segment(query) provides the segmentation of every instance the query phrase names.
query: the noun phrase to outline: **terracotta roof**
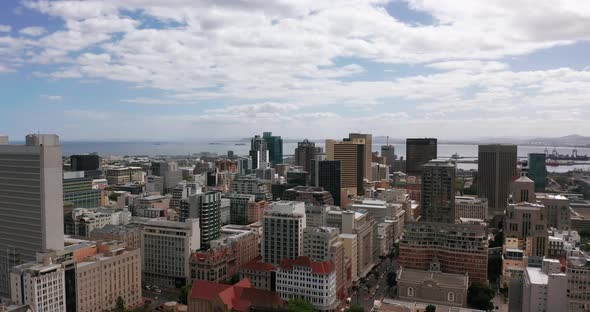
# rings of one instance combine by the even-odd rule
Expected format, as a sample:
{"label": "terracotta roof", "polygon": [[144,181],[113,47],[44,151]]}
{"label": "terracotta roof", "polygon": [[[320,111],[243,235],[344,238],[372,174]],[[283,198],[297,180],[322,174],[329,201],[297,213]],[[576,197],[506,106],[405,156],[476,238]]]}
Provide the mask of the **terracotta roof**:
{"label": "terracotta roof", "polygon": [[241,266],[241,269],[251,270],[258,271],[272,271],[276,270],[276,268],[273,264],[269,263],[262,262],[262,258],[263,257],[259,256],[254,259],[248,262]]}
{"label": "terracotta roof", "polygon": [[293,266],[311,267],[313,274],[326,275],[331,273],[335,270],[335,266],[331,259],[325,262],[318,262],[312,261],[309,257],[305,256],[301,256],[295,260],[286,258],[282,260],[279,266],[281,269],[288,270],[292,270]]}
{"label": "terracotta roof", "polygon": [[191,298],[196,299],[214,300],[217,296],[220,293],[228,288],[232,287],[231,285],[221,284],[208,281],[199,280],[195,280],[192,287],[191,292]]}
{"label": "terracotta roof", "polygon": [[195,299],[210,300],[215,300],[218,296],[221,300],[230,311],[243,312],[249,311],[252,306],[264,308],[272,308],[280,306],[284,304],[283,300],[275,293],[270,291],[253,288],[251,282],[246,278],[233,285],[220,284],[206,281],[194,281],[191,293],[191,298]]}

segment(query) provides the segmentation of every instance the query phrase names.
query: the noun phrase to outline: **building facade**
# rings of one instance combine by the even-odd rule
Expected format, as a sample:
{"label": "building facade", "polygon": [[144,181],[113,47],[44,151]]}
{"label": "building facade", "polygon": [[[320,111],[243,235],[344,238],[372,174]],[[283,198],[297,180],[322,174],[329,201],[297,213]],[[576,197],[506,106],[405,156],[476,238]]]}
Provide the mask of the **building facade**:
{"label": "building facade", "polygon": [[486,220],[488,216],[488,204],[486,199],[482,199],[477,197],[465,196],[455,196],[455,212],[454,219],[458,220],[462,218],[473,218],[477,219]]}
{"label": "building facade", "polygon": [[320,148],[315,146],[315,143],[306,139],[303,141],[298,143],[297,147],[295,150],[295,164],[302,167],[304,171],[310,172],[311,168],[311,162],[317,158],[321,152]]}
{"label": "building facade", "polygon": [[306,227],[305,204],[301,202],[280,201],[271,203],[268,210],[264,212],[263,229],[264,232],[263,237],[262,251],[263,261],[277,265],[285,258],[290,259],[294,259],[300,256],[303,252],[303,232]]}
{"label": "building facade", "polygon": [[342,181],[341,160],[312,160],[310,164],[310,181],[311,186],[320,187],[327,191],[331,194],[334,201],[334,205],[341,206],[342,202]]}
{"label": "building facade", "polygon": [[409,175],[420,176],[422,172],[422,166],[428,162],[432,160],[437,158],[437,139],[433,138],[408,138],[406,141],[406,170],[405,172]]}
{"label": "building facade", "polygon": [[13,268],[11,274],[11,299],[13,303],[29,305],[34,311],[59,312],[66,311],[65,273],[62,265],[49,262],[41,263],[32,262],[25,264],[19,265]]}
{"label": "building facade", "polygon": [[217,238],[220,236],[221,222],[221,193],[219,192],[210,191],[204,193],[196,194],[189,197],[189,211],[181,210],[180,215],[180,221],[183,222],[187,219],[197,219],[201,222],[199,226],[201,232],[200,236],[201,240],[201,246],[209,246],[209,241]]}
{"label": "building facade", "polygon": [[269,156],[269,161],[272,166],[283,163],[283,141],[281,136],[273,136],[271,132],[263,132],[263,138],[266,142],[268,150]]}
{"label": "building facade", "polygon": [[488,206],[490,217],[498,218],[504,215],[507,205],[508,197],[510,193],[510,184],[512,180],[517,174],[517,145],[501,145],[495,144],[493,145],[479,145],[478,150],[478,197],[488,199]]}
{"label": "building facade", "polygon": [[348,140],[342,141],[326,140],[326,152],[327,160],[333,160],[340,161],[341,169],[341,185],[342,189],[346,194],[357,195],[364,194],[363,180],[365,176],[365,159],[366,155],[365,150],[366,146],[364,140],[356,141]]}
{"label": "building facade", "polygon": [[422,166],[422,189],[421,194],[422,220],[430,222],[454,223],[455,207],[455,191],[456,187],[455,180],[455,166],[446,161],[438,161],[430,161]]}

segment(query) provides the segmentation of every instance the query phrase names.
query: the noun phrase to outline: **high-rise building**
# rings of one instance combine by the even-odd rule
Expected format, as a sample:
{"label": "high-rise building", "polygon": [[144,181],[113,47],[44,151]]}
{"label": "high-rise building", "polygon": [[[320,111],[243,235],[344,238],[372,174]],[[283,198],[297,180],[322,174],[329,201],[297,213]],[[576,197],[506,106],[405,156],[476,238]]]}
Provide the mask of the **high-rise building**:
{"label": "high-rise building", "polygon": [[437,138],[408,138],[406,141],[406,173],[409,175],[413,175],[417,176],[421,175],[422,171],[422,166],[431,160],[438,158],[437,151]]}
{"label": "high-rise building", "polygon": [[0,144],[0,203],[0,270],[0,296],[9,297],[9,274],[12,267],[19,264],[36,260],[36,253],[48,250],[59,250],[64,249],[62,163],[62,153],[58,135],[36,134],[26,135],[26,141],[24,145],[16,145]]}
{"label": "high-rise building", "polygon": [[340,142],[330,140],[326,140],[326,153],[328,160],[335,160],[340,161],[341,167],[341,177],[342,189],[345,193],[353,195],[359,195],[364,194],[363,179],[365,176],[365,159],[366,155],[365,151],[366,145],[362,139],[354,141],[348,139]]}
{"label": "high-rise building", "polygon": [[394,164],[395,156],[395,147],[392,145],[382,145],[381,148],[381,157],[383,158],[384,164],[392,168]]}
{"label": "high-rise building", "polygon": [[588,290],[588,286],[590,283],[590,260],[582,257],[570,257],[568,260],[566,273],[567,275],[567,292],[568,304],[567,311],[577,312],[581,312],[590,310],[590,293]]}
{"label": "high-rise building", "polygon": [[283,141],[281,136],[273,136],[271,132],[263,132],[263,139],[266,141],[269,155],[269,161],[272,166],[283,163]]}
{"label": "high-rise building", "polygon": [[89,171],[98,170],[100,166],[100,157],[95,154],[91,154],[87,155],[74,155],[70,156],[70,171]]}
{"label": "high-rise building", "polygon": [[221,225],[221,192],[210,191],[204,193],[196,194],[189,197],[189,210],[181,209],[179,221],[183,222],[188,219],[198,219],[200,223],[199,228],[200,228],[201,246],[208,246],[210,241],[219,237]]}
{"label": "high-rise building", "polygon": [[543,153],[530,153],[528,161],[529,167],[529,175],[535,183],[535,192],[541,192],[545,190],[547,178],[546,159],[546,155]]}
{"label": "high-rise building", "polygon": [[486,198],[488,201],[488,211],[491,218],[503,216],[507,207],[508,197],[510,189],[510,183],[517,174],[517,145],[504,145],[494,144],[492,145],[479,145],[478,158],[478,194],[480,198]]}
{"label": "high-rise building", "polygon": [[315,146],[315,143],[306,139],[303,141],[298,143],[297,147],[295,150],[295,164],[302,167],[304,171],[310,172],[311,168],[311,162],[317,158],[321,152],[320,148]]}
{"label": "high-rise building", "polygon": [[142,232],[142,264],[144,280],[149,284],[159,285],[163,287],[179,288],[187,284],[190,279],[190,257],[192,253],[200,248],[200,240],[199,219],[188,219],[183,222],[177,222],[160,219],[150,219],[144,225]]}
{"label": "high-rise building", "polygon": [[164,192],[168,192],[173,188],[182,180],[182,171],[178,169],[178,164],[175,162],[158,161],[151,163],[151,169],[152,175],[159,176],[163,178]]}
{"label": "high-rise building", "polygon": [[441,161],[433,160],[422,166],[422,189],[421,193],[422,217],[424,221],[433,222],[454,223],[455,207],[455,166],[447,161]]}
{"label": "high-rise building", "polygon": [[66,311],[65,272],[62,265],[49,262],[44,263],[30,262],[25,264],[19,265],[14,267],[11,273],[11,301],[17,304],[24,304],[29,305],[35,311],[58,312]]}
{"label": "high-rise building", "polygon": [[269,204],[269,209],[264,212],[263,229],[264,233],[263,236],[262,253],[264,262],[271,263],[277,265],[285,258],[294,259],[300,256],[303,252],[303,231],[306,227],[305,206],[303,202],[280,201]]}
{"label": "high-rise building", "polygon": [[363,177],[369,181],[373,181],[372,173],[371,169],[372,155],[372,134],[350,133],[348,138],[353,141],[356,141],[360,140],[364,141],[365,148],[364,149],[364,166]]}
{"label": "high-rise building", "polygon": [[488,236],[485,226],[476,224],[450,224],[426,222],[411,222],[406,224],[405,230],[400,242],[399,263],[405,268],[421,270],[428,270],[435,257],[440,263],[441,271],[446,273],[463,274],[468,273],[470,281],[478,281],[487,284],[488,248]]}
{"label": "high-rise building", "polygon": [[341,160],[312,160],[310,165],[311,175],[311,186],[320,187],[327,191],[331,194],[334,201],[334,205],[341,206],[342,186]]}
{"label": "high-rise building", "polygon": [[251,148],[249,154],[252,160],[252,163],[249,169],[253,170],[260,168],[267,168],[270,161],[269,157],[270,158],[267,141],[263,138],[256,134],[255,137],[251,139]]}
{"label": "high-rise building", "polygon": [[[566,289],[567,285],[567,275],[561,272],[561,266],[558,260],[550,259],[544,259],[541,268],[535,267],[526,267],[524,271],[523,282],[522,311],[525,312],[550,311],[576,311],[571,309],[566,309],[567,303]],[[579,310],[583,312],[588,310]]]}
{"label": "high-rise building", "polygon": [[327,191],[320,187],[315,187],[298,186],[285,190],[283,194],[283,200],[294,201],[301,201],[311,205],[334,205],[334,200],[332,197],[331,193]]}
{"label": "high-rise building", "polygon": [[230,224],[236,224],[240,225],[247,224],[248,220],[248,210],[249,204],[255,202],[255,195],[247,194],[231,193],[222,195],[226,198],[230,200]]}

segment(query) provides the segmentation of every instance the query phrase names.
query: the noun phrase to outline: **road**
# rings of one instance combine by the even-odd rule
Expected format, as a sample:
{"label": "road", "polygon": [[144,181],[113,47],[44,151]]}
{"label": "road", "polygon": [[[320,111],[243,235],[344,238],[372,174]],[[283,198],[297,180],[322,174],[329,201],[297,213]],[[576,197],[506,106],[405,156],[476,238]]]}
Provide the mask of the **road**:
{"label": "road", "polygon": [[[373,306],[374,300],[379,300],[385,297],[392,297],[395,289],[390,290],[387,284],[387,272],[396,272],[399,267],[399,265],[396,259],[385,258],[382,262],[376,265],[373,269],[366,277],[366,282],[361,284],[357,295],[352,296],[352,302],[359,305],[364,308],[365,311],[370,311]],[[378,272],[378,275],[373,272]],[[371,296],[372,292],[375,295]],[[377,285],[379,286],[377,290]]]}

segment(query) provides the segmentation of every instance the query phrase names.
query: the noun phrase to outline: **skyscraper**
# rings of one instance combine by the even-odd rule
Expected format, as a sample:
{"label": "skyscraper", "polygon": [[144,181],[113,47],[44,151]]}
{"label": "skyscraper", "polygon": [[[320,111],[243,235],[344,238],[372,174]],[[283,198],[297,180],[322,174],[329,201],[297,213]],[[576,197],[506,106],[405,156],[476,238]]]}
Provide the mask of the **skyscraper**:
{"label": "skyscraper", "polygon": [[[199,219],[199,225],[201,233],[200,237],[201,239],[201,246],[208,247],[208,242],[219,237],[220,236],[221,222],[221,192],[210,191],[204,193],[196,194],[189,197],[189,211],[181,211],[180,221],[183,222],[188,219]],[[182,205],[181,207],[186,207],[186,205]]]}
{"label": "skyscraper", "polygon": [[26,136],[26,145],[16,145],[0,144],[0,203],[0,270],[0,295],[7,297],[9,290],[9,277],[10,269],[15,265],[36,260],[36,253],[48,250],[59,250],[64,248],[63,207],[62,170],[62,152],[58,136],[50,134],[32,134]]}
{"label": "skyscraper", "polygon": [[381,155],[384,159],[384,164],[393,167],[394,162],[395,158],[395,147],[392,145],[382,145],[381,148]]}
{"label": "skyscraper", "polygon": [[295,165],[303,167],[303,170],[309,172],[311,169],[311,161],[316,159],[320,152],[320,148],[315,146],[315,143],[308,141],[306,138],[303,142],[298,142],[298,146],[295,150]]}
{"label": "skyscraper", "polygon": [[455,187],[455,167],[447,161],[440,161],[434,160],[429,162],[422,167],[422,191],[421,193],[422,217],[424,221],[433,222],[454,223]]}
{"label": "skyscraper", "polygon": [[266,142],[269,154],[269,158],[268,160],[272,166],[283,163],[283,141],[281,136],[273,136],[271,132],[263,132],[263,138]]}
{"label": "skyscraper", "polygon": [[479,145],[478,160],[478,189],[479,197],[488,199],[488,209],[491,219],[495,216],[502,216],[507,207],[507,201],[510,191],[510,183],[517,174],[517,145],[507,145],[494,144],[490,145]]}
{"label": "skyscraper", "polygon": [[321,187],[325,190],[331,193],[334,200],[334,204],[337,206],[341,206],[342,181],[341,160],[312,160],[310,168],[311,172],[311,186]]}
{"label": "skyscraper", "polygon": [[545,190],[547,177],[546,162],[546,155],[543,153],[529,153],[529,175],[535,184],[535,191],[540,192]]}
{"label": "skyscraper", "polygon": [[328,157],[328,160],[338,160],[341,164],[341,181],[344,192],[348,194],[359,195],[364,193],[363,181],[365,166],[365,159],[366,155],[365,151],[366,145],[363,140],[351,140],[347,139],[341,142],[330,140],[326,140],[326,153]]}
{"label": "skyscraper", "polygon": [[364,140],[365,147],[364,150],[364,168],[363,177],[369,181],[373,181],[371,166],[372,160],[372,134],[350,133],[349,135],[349,139],[354,141],[355,140]]}
{"label": "skyscraper", "polygon": [[406,173],[409,175],[414,175],[419,176],[422,172],[422,166],[429,161],[437,158],[437,138],[408,138],[406,141]]}
{"label": "skyscraper", "polygon": [[264,212],[263,228],[264,234],[263,233],[262,251],[263,261],[277,265],[284,259],[295,259],[303,254],[303,231],[306,227],[306,223],[305,206],[303,202],[281,201],[270,203],[269,209]]}
{"label": "skyscraper", "polygon": [[255,135],[255,137],[251,139],[251,148],[249,154],[252,160],[252,163],[250,169],[252,170],[260,168],[264,168],[268,167],[269,159],[269,152],[268,148],[267,141],[259,136],[260,135]]}

